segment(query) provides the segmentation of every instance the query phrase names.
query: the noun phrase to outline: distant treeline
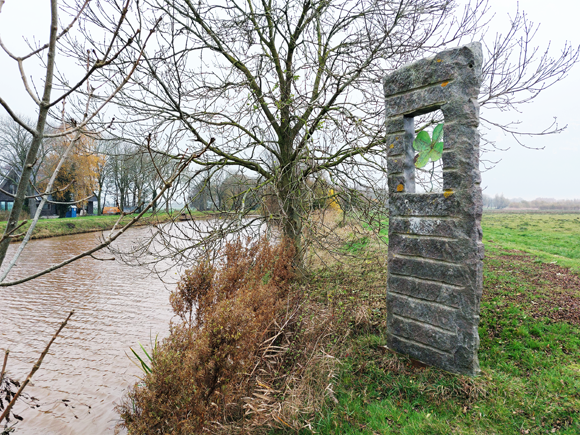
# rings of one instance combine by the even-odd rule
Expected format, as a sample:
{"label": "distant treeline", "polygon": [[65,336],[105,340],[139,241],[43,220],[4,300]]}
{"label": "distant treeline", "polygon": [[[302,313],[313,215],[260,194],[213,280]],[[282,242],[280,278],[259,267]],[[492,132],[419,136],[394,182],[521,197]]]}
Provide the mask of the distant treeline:
{"label": "distant treeline", "polygon": [[487,195],[483,195],[483,204],[484,208],[493,209],[516,209],[553,210],[580,211],[580,199],[566,200],[559,200],[551,198],[537,198],[533,200],[513,199],[506,198],[502,195],[496,195],[493,197]]}

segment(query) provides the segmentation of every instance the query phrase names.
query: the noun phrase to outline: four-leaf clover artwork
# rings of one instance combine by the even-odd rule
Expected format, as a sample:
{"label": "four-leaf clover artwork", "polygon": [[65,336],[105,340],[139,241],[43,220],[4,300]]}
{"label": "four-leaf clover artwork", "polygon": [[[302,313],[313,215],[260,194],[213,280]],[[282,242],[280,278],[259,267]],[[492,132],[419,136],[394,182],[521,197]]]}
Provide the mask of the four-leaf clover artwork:
{"label": "four-leaf clover artwork", "polygon": [[415,159],[415,166],[418,168],[423,168],[430,161],[434,162],[440,159],[442,155],[444,145],[443,140],[443,123],[440,123],[434,128],[432,138],[427,131],[420,131],[417,135],[413,143],[413,147],[418,153]]}

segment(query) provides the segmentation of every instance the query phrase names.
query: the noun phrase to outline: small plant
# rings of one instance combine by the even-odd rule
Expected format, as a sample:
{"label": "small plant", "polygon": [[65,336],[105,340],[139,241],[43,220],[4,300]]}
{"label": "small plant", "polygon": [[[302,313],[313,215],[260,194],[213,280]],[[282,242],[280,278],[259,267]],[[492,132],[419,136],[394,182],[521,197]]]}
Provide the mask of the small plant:
{"label": "small plant", "polygon": [[435,162],[441,158],[444,146],[443,139],[443,123],[439,123],[435,128],[431,137],[427,131],[420,131],[417,135],[413,143],[413,147],[418,153],[415,158],[415,166],[418,168],[424,168],[430,161]]}
{"label": "small plant", "polygon": [[[133,354],[137,359],[139,361],[140,365],[133,361],[135,365],[136,365],[146,374],[152,373],[151,364],[156,353],[157,349],[158,342],[156,336],[151,356],[140,342],[139,345],[143,352],[145,356],[142,358],[133,348],[129,348]],[[144,360],[147,358],[148,362]]]}

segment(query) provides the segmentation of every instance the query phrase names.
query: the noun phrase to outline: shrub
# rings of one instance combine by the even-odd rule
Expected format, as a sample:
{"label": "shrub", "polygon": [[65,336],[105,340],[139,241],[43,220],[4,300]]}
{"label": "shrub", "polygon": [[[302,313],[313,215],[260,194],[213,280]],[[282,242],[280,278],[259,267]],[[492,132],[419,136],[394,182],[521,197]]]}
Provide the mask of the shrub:
{"label": "shrub", "polygon": [[146,374],[142,383],[135,385],[119,408],[125,426],[132,434],[186,434],[199,433],[212,422],[226,422],[243,418],[243,398],[251,393],[255,368],[259,364],[261,344],[273,336],[277,317],[282,310],[290,289],[290,281],[293,276],[292,265],[293,252],[290,244],[282,243],[273,245],[264,240],[245,244],[238,240],[227,244],[220,262],[202,261],[184,274],[170,300],[175,312],[183,321],[172,326],[170,335],[153,356],[150,373]]}

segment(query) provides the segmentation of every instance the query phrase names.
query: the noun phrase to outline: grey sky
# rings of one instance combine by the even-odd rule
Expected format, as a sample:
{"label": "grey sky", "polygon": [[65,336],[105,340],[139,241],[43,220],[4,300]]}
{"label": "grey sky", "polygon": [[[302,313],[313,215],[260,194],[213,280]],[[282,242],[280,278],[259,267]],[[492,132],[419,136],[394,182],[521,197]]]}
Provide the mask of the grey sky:
{"label": "grey sky", "polygon": [[[537,130],[548,126],[554,117],[558,117],[558,124],[569,126],[563,134],[533,138],[525,138],[525,145],[545,149],[537,151],[523,148],[512,138],[496,132],[490,134],[500,147],[509,150],[488,155],[491,160],[501,160],[495,168],[483,174],[484,193],[491,195],[503,193],[506,197],[532,199],[538,197],[547,197],[571,199],[580,197],[580,115],[577,108],[580,100],[580,65],[577,65],[566,79],[548,90],[533,103],[521,108],[522,113],[505,113],[495,118],[502,121],[519,120],[523,122],[521,130]],[[580,44],[580,31],[577,26],[580,4],[577,0],[551,0],[548,8],[545,0],[521,0],[519,4],[533,22],[542,23],[535,42],[543,48],[551,42],[555,55],[567,40],[576,45]],[[47,20],[49,13],[49,2],[45,0],[6,0],[0,18],[0,33],[5,44],[17,53],[23,53],[26,47],[22,42],[22,35],[46,41],[48,34]],[[0,52],[0,95],[11,104],[17,112],[33,114],[34,107],[22,88],[17,66]],[[518,0],[490,0],[491,5],[496,14],[491,23],[491,32],[506,31],[508,22],[507,14],[515,11]],[[36,75],[36,81],[40,83],[38,70],[28,67],[28,75]],[[0,116],[6,113],[0,108]]]}
{"label": "grey sky", "polygon": [[[523,121],[522,130],[537,130],[549,125],[553,117],[557,117],[559,125],[568,125],[567,129],[561,134],[534,138],[525,138],[525,145],[546,148],[538,151],[523,148],[514,140],[501,134],[494,134],[500,148],[510,148],[505,152],[497,152],[492,158],[502,159],[496,168],[483,174],[484,193],[491,194],[502,193],[509,197],[521,197],[525,199],[532,199],[538,197],[548,197],[568,199],[580,198],[580,115],[577,104],[580,100],[580,65],[576,65],[566,79],[549,89],[532,103],[522,108],[522,113],[503,113],[501,119]],[[580,3],[576,0],[524,0],[519,2],[521,8],[527,12],[531,20],[541,24],[536,41],[543,47],[551,42],[555,54],[563,45],[566,40],[577,46],[580,42],[580,29],[577,24],[577,18],[580,12]],[[515,10],[518,2],[514,0],[492,0],[491,4],[496,12],[496,17],[492,22],[492,29],[498,31],[506,26],[506,14]]]}

